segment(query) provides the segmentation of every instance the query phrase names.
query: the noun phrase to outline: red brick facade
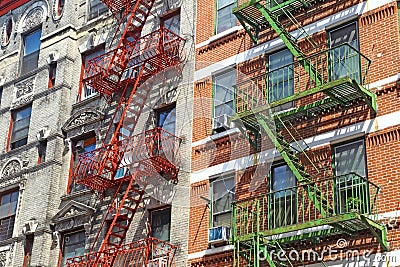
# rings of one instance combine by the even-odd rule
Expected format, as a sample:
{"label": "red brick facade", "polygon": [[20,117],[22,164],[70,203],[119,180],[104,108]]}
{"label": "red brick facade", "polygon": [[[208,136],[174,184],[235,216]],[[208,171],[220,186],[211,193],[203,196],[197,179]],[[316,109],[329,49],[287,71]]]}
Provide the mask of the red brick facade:
{"label": "red brick facade", "polygon": [[[366,12],[354,19],[358,22],[358,28],[360,52],[371,60],[368,85],[400,74],[400,47],[398,13],[396,2],[394,1]],[[363,138],[365,142],[368,180],[380,186],[379,201],[379,214],[400,210],[399,194],[400,156],[400,117],[397,117],[398,124],[376,131],[380,127],[381,119],[374,121]],[[191,199],[189,249],[189,266],[232,266],[233,254],[226,252],[190,258],[190,254],[202,252],[209,248],[207,238],[210,216],[210,212],[204,200],[199,197],[210,198],[210,188],[209,177],[203,177],[203,181],[191,183]],[[235,133],[192,147],[192,172],[196,172],[204,169],[248,156],[255,152],[241,133]],[[374,118],[369,108],[363,102],[355,103],[349,108],[332,110],[313,119],[301,120],[294,125],[303,138],[308,138],[345,127],[358,124]],[[243,29],[222,37],[196,49],[196,70],[201,69],[255,47]],[[194,115],[193,142],[199,141],[211,135],[212,129],[212,77],[210,76],[195,82],[194,98],[199,101],[194,107]],[[400,111],[400,80],[392,81],[371,89],[377,95],[378,117]],[[351,0],[349,1],[326,1],[309,10],[299,12],[296,16],[303,26],[327,17],[360,3],[361,1]],[[216,7],[209,1],[199,0],[197,6],[197,31],[196,38],[197,44],[205,42],[214,35],[213,15]],[[268,172],[264,177],[256,191],[249,192],[254,166],[236,172],[236,200],[267,193]],[[258,75],[265,71],[265,57],[261,55],[237,65],[237,72],[250,77]],[[332,174],[332,145],[325,145],[317,147],[309,154],[310,158],[317,160]],[[366,234],[357,239],[351,239],[351,246],[360,250],[368,249],[374,253],[381,251],[376,239]],[[399,250],[400,232],[398,226],[393,229],[389,227],[388,238],[392,250]],[[322,47],[327,47],[327,33],[324,29],[311,37]],[[277,37],[272,30],[266,30],[261,37],[261,43]],[[274,148],[266,136],[263,140],[263,150]],[[322,240],[320,246],[328,245],[337,241],[336,237],[332,239]],[[312,173],[310,165],[302,158],[303,166]],[[305,42],[300,42],[300,46],[311,53],[316,51],[309,50]],[[386,220],[380,222],[387,224]]]}

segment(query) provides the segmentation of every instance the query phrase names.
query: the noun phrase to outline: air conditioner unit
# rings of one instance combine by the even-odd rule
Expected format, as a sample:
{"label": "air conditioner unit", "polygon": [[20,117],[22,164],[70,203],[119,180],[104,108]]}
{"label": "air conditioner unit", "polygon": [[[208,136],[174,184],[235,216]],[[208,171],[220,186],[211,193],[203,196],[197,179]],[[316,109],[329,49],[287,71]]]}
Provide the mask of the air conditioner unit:
{"label": "air conditioner unit", "polygon": [[147,267],[168,267],[168,262],[167,258],[163,257],[159,257],[154,259],[149,260]]}
{"label": "air conditioner unit", "polygon": [[221,115],[223,116],[215,117],[214,119],[213,128],[215,132],[221,132],[235,127],[235,124],[232,122],[230,122],[230,116],[226,114]]}
{"label": "air conditioner unit", "polygon": [[223,243],[228,241],[230,236],[230,227],[226,226],[217,226],[219,227],[209,228],[208,235],[208,243],[211,244],[216,244]]}

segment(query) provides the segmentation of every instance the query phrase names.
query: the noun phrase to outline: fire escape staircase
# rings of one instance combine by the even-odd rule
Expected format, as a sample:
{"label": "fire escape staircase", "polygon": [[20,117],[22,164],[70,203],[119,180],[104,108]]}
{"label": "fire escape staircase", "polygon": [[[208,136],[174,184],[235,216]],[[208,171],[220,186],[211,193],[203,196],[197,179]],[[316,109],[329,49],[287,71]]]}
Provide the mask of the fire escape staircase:
{"label": "fire escape staircase", "polygon": [[[303,38],[307,41],[312,42],[306,32],[297,22],[291,12],[307,8],[315,1],[288,0],[273,4],[268,1],[252,0],[234,9],[233,12],[254,43],[258,43],[262,31],[272,28],[294,56],[294,62],[275,70],[271,70],[260,76],[238,83],[236,87],[236,105],[237,113],[231,117],[257,153],[259,149],[259,140],[263,133],[270,139],[297,180],[297,186],[281,192],[274,192],[250,199],[238,200],[233,205],[233,237],[235,266],[265,266],[260,262],[264,260],[271,266],[285,266],[292,265],[290,261],[282,262],[271,251],[281,250],[299,241],[314,240],[319,237],[342,234],[354,236],[363,231],[370,231],[380,244],[383,250],[389,250],[385,227],[375,221],[373,214],[377,212],[376,201],[379,188],[369,181],[355,174],[350,174],[345,177],[336,177],[321,168],[322,164],[312,161],[308,154],[313,153],[291,122],[311,118],[339,109],[346,109],[354,103],[361,103],[367,105],[372,115],[376,114],[376,96],[365,87],[370,61],[352,46],[345,44],[307,55],[299,47],[298,40]],[[364,204],[358,204],[358,209],[345,209],[340,201],[342,194],[339,188],[344,182],[359,190],[353,193],[361,199]],[[290,223],[286,221],[276,224],[274,217],[282,216],[276,212],[288,212],[289,206],[294,206],[289,211],[296,214]],[[279,90],[279,84],[293,87],[294,94],[272,98],[273,91]],[[288,32],[281,21],[290,22],[298,29],[297,36]],[[285,208],[281,210],[276,208],[276,196],[285,196]],[[312,176],[304,167],[305,158],[315,169]],[[285,76],[278,73],[291,73]],[[297,199],[289,199],[294,195]]]}
{"label": "fire escape staircase", "polygon": [[[173,259],[176,247],[168,243],[152,238],[125,244],[126,235],[136,212],[141,205],[150,176],[159,175],[176,183],[179,163],[178,149],[181,140],[160,128],[151,129],[139,134],[135,133],[135,127],[151,90],[154,76],[168,68],[175,68],[179,72],[183,54],[184,39],[163,27],[142,37],[142,30],[155,0],[119,1],[103,0],[118,21],[114,38],[121,36],[115,48],[89,61],[84,76],[83,83],[96,91],[111,103],[117,94],[118,104],[104,138],[103,145],[93,151],[81,154],[74,169],[73,178],[75,182],[104,195],[105,191],[112,188],[116,190],[88,254],[68,259],[66,265],[71,267],[86,266],[149,266],[158,266],[158,261],[173,267]],[[116,121],[118,122],[115,131],[111,133]],[[111,141],[106,143],[110,134]]]}

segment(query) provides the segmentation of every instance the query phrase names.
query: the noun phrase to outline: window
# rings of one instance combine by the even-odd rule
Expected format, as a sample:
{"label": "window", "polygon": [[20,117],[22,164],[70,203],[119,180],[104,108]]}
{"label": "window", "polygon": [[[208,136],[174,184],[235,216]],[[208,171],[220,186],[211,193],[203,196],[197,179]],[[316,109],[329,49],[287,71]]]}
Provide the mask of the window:
{"label": "window", "polygon": [[[349,77],[356,80],[356,81],[360,82],[360,68],[361,68],[360,64],[358,35],[358,31],[356,22],[354,22],[343,26],[342,26],[333,30],[329,31],[329,44],[330,48],[333,48],[330,53],[330,79],[334,80],[345,77]],[[347,43],[351,46],[342,45]]]}
{"label": "window", "polygon": [[0,104],[1,106],[1,102],[3,93],[3,86],[0,86]]}
{"label": "window", "polygon": [[236,23],[236,18],[232,12],[234,7],[236,7],[236,0],[217,0],[217,4],[216,25],[216,34],[220,33],[233,27],[236,26],[237,22]]}
{"label": "window", "polygon": [[[99,56],[104,54],[104,48],[102,48],[100,49],[92,50],[91,52],[87,53],[83,56],[82,57],[83,66],[82,67],[82,75],[81,80],[82,81],[85,71],[89,64],[88,63],[90,60],[95,58]],[[83,100],[95,95],[96,93],[96,91],[91,86],[84,84],[83,85],[81,81],[80,97],[80,100]]]}
{"label": "window", "polygon": [[338,193],[337,195],[339,199],[337,201],[336,206],[338,213],[348,212],[351,210],[356,209],[363,213],[368,212],[369,200],[369,196],[368,185],[366,177],[367,176],[366,167],[365,147],[364,140],[359,140],[357,141],[340,145],[334,147],[334,168],[336,176],[336,186]]}
{"label": "window", "polygon": [[55,86],[56,76],[57,63],[51,63],[49,66],[49,72],[48,83],[48,87],[49,89],[54,87]]}
{"label": "window", "polygon": [[222,226],[231,226],[231,204],[235,197],[235,181],[234,174],[226,174],[220,176],[211,182],[212,192],[212,225],[213,227]]}
{"label": "window", "polygon": [[0,241],[3,241],[12,237],[15,220],[16,212],[18,201],[19,191],[15,191],[11,192],[5,193],[0,196],[1,200],[0,209]]}
{"label": "window", "polygon": [[171,209],[170,207],[162,209],[151,211],[150,215],[151,225],[151,237],[154,237],[160,240],[166,241],[170,241],[170,233],[171,213]]}
{"label": "window", "polygon": [[24,248],[24,258],[23,267],[29,267],[31,262],[32,254],[32,250],[34,239],[34,235],[32,234],[30,234],[26,236]]}
{"label": "window", "polygon": [[107,6],[103,4],[100,0],[89,0],[89,9],[88,20],[90,20],[100,16],[100,15],[104,14],[108,12],[108,10]]}
{"label": "window", "polygon": [[61,16],[63,12],[65,3],[65,0],[56,0],[56,12],[57,16]]}
{"label": "window", "polygon": [[157,127],[161,127],[164,130],[172,134],[175,134],[176,116],[176,110],[175,103],[174,105],[163,108],[156,111],[157,115]]}
{"label": "window", "polygon": [[10,139],[11,149],[14,149],[22,146],[26,144],[27,144],[29,128],[30,123],[31,111],[31,106],[27,106],[27,107],[22,108],[12,112],[12,130]]}
{"label": "window", "polygon": [[171,31],[177,35],[181,34],[180,33],[180,9],[177,10],[161,18],[160,23],[161,27],[169,29]]}
{"label": "window", "polygon": [[65,234],[63,238],[62,254],[62,258],[61,267],[66,267],[67,265],[67,259],[70,258],[84,255],[85,249],[85,233],[84,231],[74,232],[76,233]]}
{"label": "window", "polygon": [[40,47],[41,42],[40,41],[42,31],[43,30],[39,29],[37,30],[25,35],[23,38],[23,54],[21,70],[20,74],[23,75],[37,68],[38,67],[38,63]]}
{"label": "window", "polygon": [[47,140],[42,140],[44,141],[40,141],[38,147],[38,164],[40,164],[44,162],[45,162],[46,157],[47,145]]}
{"label": "window", "polygon": [[269,215],[272,219],[271,225],[273,229],[274,228],[289,225],[296,223],[297,218],[296,187],[296,178],[293,173],[290,169],[286,164],[278,165],[272,167],[271,172],[271,179],[272,177],[270,199],[272,214]]}
{"label": "window", "polygon": [[213,111],[213,128],[215,132],[220,132],[226,130],[226,128],[229,128],[227,124],[231,115],[234,113],[234,99],[235,95],[236,75],[236,71],[237,70],[233,69],[226,72],[213,76],[213,82],[214,86],[213,103],[214,110]]}
{"label": "window", "polygon": [[[124,236],[125,229],[118,227],[113,227],[111,232],[120,236]],[[120,237],[111,235],[109,237],[109,242],[115,244],[119,244],[123,242]],[[116,222],[116,223],[121,226],[126,227],[128,226],[128,221],[126,220],[121,220],[121,219]],[[106,223],[108,223],[108,227],[105,229],[110,229],[112,221],[111,220]]]}
{"label": "window", "polygon": [[[79,140],[75,142],[74,143],[73,160],[73,166],[74,168],[77,164],[79,159],[79,155],[83,153],[89,152],[95,150],[96,146],[96,138],[93,136],[83,139]],[[84,185],[78,184],[74,184],[74,181],[71,181],[70,184],[69,192],[74,192],[85,189]]]}
{"label": "window", "polygon": [[[288,97],[294,94],[294,82],[293,65],[287,65],[293,63],[293,56],[290,50],[286,49],[270,55],[269,54],[268,74],[269,102],[274,102]],[[289,103],[289,106],[281,107],[281,109],[285,109],[291,107],[293,103]]]}

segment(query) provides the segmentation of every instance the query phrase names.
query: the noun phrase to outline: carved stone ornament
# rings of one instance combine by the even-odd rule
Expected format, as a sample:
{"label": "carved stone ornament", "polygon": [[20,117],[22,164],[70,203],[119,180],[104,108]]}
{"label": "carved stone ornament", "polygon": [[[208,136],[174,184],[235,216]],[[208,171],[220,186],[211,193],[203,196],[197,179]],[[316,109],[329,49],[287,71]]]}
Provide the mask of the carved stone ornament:
{"label": "carved stone ornament", "polygon": [[71,230],[80,227],[84,227],[84,224],[89,223],[91,219],[93,212],[94,214],[95,209],[91,207],[73,200],[72,200],[66,204],[51,220],[56,223],[55,231],[62,232]]}
{"label": "carved stone ornament", "polygon": [[35,76],[30,78],[22,81],[14,85],[15,89],[15,97],[13,102],[12,103],[11,108],[14,109],[27,104],[33,101],[33,92],[35,81]]}
{"label": "carved stone ornament", "polygon": [[7,255],[9,251],[7,250],[5,251],[1,251],[0,254],[0,267],[6,267],[7,259]]}
{"label": "carved stone ornament", "polygon": [[27,15],[23,23],[23,31],[27,31],[41,24],[43,20],[44,11],[42,7],[35,7],[37,8],[33,8]]}
{"label": "carved stone ornament", "polygon": [[13,160],[8,161],[8,163],[4,166],[2,171],[1,178],[3,178],[8,177],[20,172],[22,168],[21,162],[20,161],[16,159],[11,159]]}
{"label": "carved stone ornament", "polygon": [[104,115],[100,112],[89,107],[79,111],[72,115],[63,126],[62,129],[67,132],[78,127],[92,123],[102,120],[102,119]]}
{"label": "carved stone ornament", "polygon": [[9,44],[14,25],[13,21],[12,16],[9,16],[5,21],[2,27],[1,32],[1,46],[4,47],[8,45]]}

